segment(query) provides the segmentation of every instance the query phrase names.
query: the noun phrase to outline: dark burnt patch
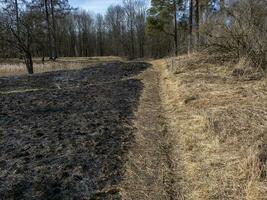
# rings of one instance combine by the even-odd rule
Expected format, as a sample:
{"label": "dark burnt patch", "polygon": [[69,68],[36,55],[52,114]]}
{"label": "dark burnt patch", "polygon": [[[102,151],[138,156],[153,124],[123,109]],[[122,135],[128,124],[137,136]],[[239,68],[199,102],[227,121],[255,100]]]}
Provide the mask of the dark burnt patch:
{"label": "dark burnt patch", "polygon": [[[42,200],[53,199],[120,199],[119,190],[113,189],[120,182],[126,155],[128,148],[134,140],[132,122],[143,86],[141,82],[133,77],[150,66],[144,63],[108,63],[80,70],[65,71],[26,76],[0,79],[1,88],[2,92],[16,91],[20,89],[39,88],[41,90],[24,92],[4,93],[0,94],[0,199],[38,199]],[[102,191],[114,191],[112,192],[100,192]]]}

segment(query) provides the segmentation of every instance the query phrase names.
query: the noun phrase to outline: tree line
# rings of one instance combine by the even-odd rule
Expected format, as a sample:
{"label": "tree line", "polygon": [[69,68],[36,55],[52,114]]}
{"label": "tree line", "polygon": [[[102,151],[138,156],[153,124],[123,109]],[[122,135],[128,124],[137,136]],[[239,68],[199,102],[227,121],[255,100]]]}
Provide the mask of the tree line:
{"label": "tree line", "polygon": [[[150,4],[145,0],[124,0],[122,5],[111,5],[104,14],[95,14],[79,8],[72,8],[67,0],[0,0],[0,40],[1,46],[0,57],[19,57],[24,59],[29,73],[33,73],[33,66],[32,57],[40,57],[55,60],[59,57],[74,57],[107,56],[111,55],[128,57],[129,59],[147,57],[161,57],[169,55],[177,55],[181,53],[189,53],[210,47],[214,51],[231,52],[239,56],[248,55],[262,57],[266,49],[266,43],[261,38],[265,38],[267,2],[263,0],[237,0],[233,1],[223,0],[151,0]],[[249,16],[244,16],[245,12],[249,12]],[[246,27],[250,33],[244,32]],[[256,39],[253,34],[257,35]]]}

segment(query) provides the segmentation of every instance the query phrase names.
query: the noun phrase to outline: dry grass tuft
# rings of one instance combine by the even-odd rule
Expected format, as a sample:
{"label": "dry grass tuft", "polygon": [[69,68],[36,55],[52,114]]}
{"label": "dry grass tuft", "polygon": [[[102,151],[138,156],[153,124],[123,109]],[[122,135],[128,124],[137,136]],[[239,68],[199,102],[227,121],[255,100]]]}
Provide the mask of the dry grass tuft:
{"label": "dry grass tuft", "polygon": [[[123,60],[122,58],[113,56],[107,56],[105,57],[71,57],[61,58],[59,59],[55,62],[46,60],[44,65],[43,63],[42,65],[41,58],[36,58],[33,60],[34,64],[34,72],[36,73],[40,73],[52,71],[79,69],[84,68],[90,65],[103,62],[119,61]],[[27,71],[25,65],[22,60],[16,59],[1,59],[0,62],[0,76],[5,76],[20,75],[27,74]]]}
{"label": "dry grass tuft", "polygon": [[[243,79],[231,75],[236,64],[222,60],[216,63],[214,57],[201,54],[181,56],[173,59],[161,60],[153,63],[159,67],[162,72],[161,83],[163,99],[172,129],[171,133],[176,139],[176,157],[181,159],[179,165],[183,169],[182,179],[185,183],[181,186],[184,188],[185,199],[235,199],[260,200],[266,199],[267,193],[267,94],[267,84],[266,77],[262,76],[255,79]],[[177,172],[182,170],[177,168]]]}
{"label": "dry grass tuft", "polygon": [[253,80],[257,80],[262,78],[265,74],[260,64],[258,67],[255,67],[255,64],[249,59],[244,57],[240,59],[240,60],[237,64],[233,71],[232,75],[239,78],[241,80],[248,80],[246,81]]}

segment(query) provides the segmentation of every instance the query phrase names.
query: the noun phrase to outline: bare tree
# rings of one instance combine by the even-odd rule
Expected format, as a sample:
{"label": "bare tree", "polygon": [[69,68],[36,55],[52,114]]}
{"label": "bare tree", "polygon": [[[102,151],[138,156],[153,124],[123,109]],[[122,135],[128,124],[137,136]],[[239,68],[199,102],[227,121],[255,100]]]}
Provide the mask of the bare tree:
{"label": "bare tree", "polygon": [[188,0],[190,1],[189,6],[189,34],[188,39],[189,37],[188,44],[188,52],[191,53],[193,48],[193,7],[194,3],[193,5],[193,0]]}
{"label": "bare tree", "polygon": [[126,12],[127,26],[129,33],[130,39],[129,44],[130,42],[130,54],[131,58],[135,58],[135,27],[134,25],[136,16],[136,12],[135,8],[136,4],[136,1],[130,0],[125,0],[123,1],[125,12]]}
{"label": "bare tree", "polygon": [[177,22],[178,24],[177,19],[177,5],[178,1],[177,3],[178,0],[173,0],[173,7],[174,23],[174,36],[175,50],[175,54],[177,57],[178,53],[178,33]]}
{"label": "bare tree", "polygon": [[15,0],[15,7],[16,19],[17,33],[19,35],[20,35],[20,31],[19,16],[18,1],[19,0]]}
{"label": "bare tree", "polygon": [[50,0],[51,13],[52,23],[52,30],[53,44],[52,42],[53,46],[52,45],[53,49],[53,58],[54,60],[58,58],[57,49],[57,44],[56,29],[56,22],[54,10],[55,9],[54,4],[54,0]]}
{"label": "bare tree", "polygon": [[49,7],[48,0],[44,0],[45,12],[45,16],[47,28],[48,43],[49,47],[48,49],[49,51],[49,59],[52,60],[53,58],[53,54],[52,47],[53,45],[51,31],[52,33],[50,20]]}
{"label": "bare tree", "polygon": [[104,25],[104,19],[102,15],[100,14],[99,13],[96,17],[96,25],[97,39],[97,43],[98,55],[103,56],[104,54],[104,32],[105,34]]}
{"label": "bare tree", "polygon": [[220,15],[221,21],[221,23],[224,24],[225,20],[225,1],[224,0],[220,0],[220,13],[221,17]]}
{"label": "bare tree", "polygon": [[124,44],[123,35],[125,31],[125,12],[122,6],[118,5],[116,6],[110,6],[107,10],[105,18],[105,23],[107,28],[107,32],[109,39],[109,40],[111,43],[111,47],[109,51],[115,55],[122,55],[126,45]]}
{"label": "bare tree", "polygon": [[[23,56],[26,66],[27,70],[29,74],[33,74],[32,50],[32,46],[34,38],[34,35],[39,23],[39,19],[38,14],[31,7],[30,3],[25,3],[21,9],[18,9],[18,2],[9,1],[5,0],[6,1],[1,1],[2,13],[0,24],[0,28],[1,34],[0,33],[1,40],[4,40],[6,42],[18,52]],[[19,21],[19,26],[17,25]],[[14,18],[15,15],[15,20]]]}
{"label": "bare tree", "polygon": [[145,40],[146,34],[145,29],[146,17],[147,3],[148,2],[140,0],[136,2],[136,17],[135,21],[136,31],[138,47],[139,57],[144,57],[145,53]]}
{"label": "bare tree", "polygon": [[199,48],[200,34],[199,30],[200,22],[200,10],[199,5],[200,7],[199,2],[199,0],[195,0],[195,24],[196,40],[196,44]]}

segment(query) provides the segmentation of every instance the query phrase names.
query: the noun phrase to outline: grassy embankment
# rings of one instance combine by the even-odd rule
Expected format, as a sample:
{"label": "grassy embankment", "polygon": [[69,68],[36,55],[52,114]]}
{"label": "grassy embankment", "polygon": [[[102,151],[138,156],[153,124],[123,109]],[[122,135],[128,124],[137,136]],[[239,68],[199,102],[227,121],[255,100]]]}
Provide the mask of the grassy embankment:
{"label": "grassy embankment", "polygon": [[197,54],[191,55],[181,56],[171,60],[162,60],[154,61],[153,64],[158,67],[161,72],[161,87],[163,104],[166,110],[166,115],[169,122],[169,131],[173,140],[173,147],[172,157],[177,178],[177,183],[185,199],[235,199],[260,200],[266,199],[267,195],[267,170],[266,166],[267,156],[267,82],[266,76],[261,78],[245,77],[234,77],[232,74],[235,64],[222,62],[219,65],[217,59]]}

